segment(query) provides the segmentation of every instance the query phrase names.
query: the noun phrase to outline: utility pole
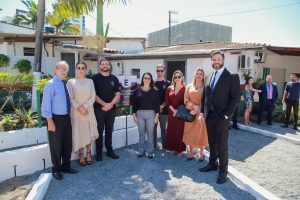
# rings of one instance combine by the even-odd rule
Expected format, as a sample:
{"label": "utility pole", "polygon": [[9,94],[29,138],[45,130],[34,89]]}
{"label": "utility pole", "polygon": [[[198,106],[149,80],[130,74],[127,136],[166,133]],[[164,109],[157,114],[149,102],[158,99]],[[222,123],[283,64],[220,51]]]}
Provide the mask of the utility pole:
{"label": "utility pole", "polygon": [[171,20],[171,14],[178,14],[178,11],[174,11],[170,10],[169,13],[169,27],[168,40],[168,44],[170,47],[171,43],[171,24],[174,23],[178,23],[178,21],[176,20]]}

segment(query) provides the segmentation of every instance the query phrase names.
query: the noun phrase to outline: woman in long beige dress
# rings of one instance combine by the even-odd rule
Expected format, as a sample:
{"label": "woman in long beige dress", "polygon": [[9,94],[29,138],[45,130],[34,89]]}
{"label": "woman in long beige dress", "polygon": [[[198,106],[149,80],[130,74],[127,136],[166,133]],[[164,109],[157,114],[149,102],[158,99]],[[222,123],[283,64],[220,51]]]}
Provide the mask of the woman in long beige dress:
{"label": "woman in long beige dress", "polygon": [[[76,64],[76,78],[69,80],[67,84],[70,96],[71,108],[70,114],[71,116],[72,128],[73,152],[79,152],[79,163],[83,166],[92,164],[91,149],[91,142],[95,140],[99,137],[97,127],[97,122],[94,114],[94,110],[93,106],[95,101],[95,91],[93,81],[90,79],[85,78],[87,67],[84,62],[80,62]],[[83,147],[86,147],[86,158],[84,157],[83,152]]]}
{"label": "woman in long beige dress", "polygon": [[199,160],[202,161],[204,160],[204,149],[208,144],[208,139],[206,125],[205,123],[201,123],[198,119],[199,116],[200,106],[203,101],[204,79],[204,72],[202,68],[197,68],[193,76],[192,82],[186,88],[184,96],[184,102],[187,108],[191,110],[191,114],[196,114],[196,119],[192,122],[185,122],[184,129],[183,142],[189,147],[188,160],[192,160],[193,158],[194,148],[200,148],[200,156]]}

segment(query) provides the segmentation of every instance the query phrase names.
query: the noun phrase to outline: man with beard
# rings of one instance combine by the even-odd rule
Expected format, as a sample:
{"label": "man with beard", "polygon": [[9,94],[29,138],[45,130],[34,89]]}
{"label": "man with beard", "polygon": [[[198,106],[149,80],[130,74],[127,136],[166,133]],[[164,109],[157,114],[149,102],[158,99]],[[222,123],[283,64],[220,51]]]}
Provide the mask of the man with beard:
{"label": "man with beard", "polygon": [[[203,124],[205,119],[206,121],[210,153],[209,163],[204,167],[199,169],[200,172],[207,172],[219,169],[219,175],[217,181],[218,184],[226,183],[228,170],[228,126],[231,118],[240,100],[240,85],[239,76],[236,74],[231,74],[224,66],[224,54],[219,51],[211,52],[211,62],[214,72],[206,79],[205,88],[205,103],[200,108],[200,114],[199,119]],[[219,166],[217,160],[217,159],[219,159]]]}
{"label": "man with beard", "polygon": [[108,60],[104,59],[100,59],[99,65],[100,73],[96,75],[92,78],[95,86],[96,96],[96,101],[94,105],[94,110],[97,121],[99,137],[96,141],[96,161],[102,161],[103,137],[103,132],[105,128],[105,147],[107,151],[106,155],[114,159],[118,159],[120,157],[114,153],[112,146],[112,134],[115,118],[115,114],[116,110],[114,105],[117,104],[119,100],[121,95],[120,90],[120,86],[118,78],[110,73],[111,66]]}
{"label": "man with beard", "polygon": [[298,130],[298,126],[297,128],[298,122],[298,113],[299,105],[300,87],[300,83],[298,80],[297,74],[295,73],[291,73],[290,78],[291,80],[292,81],[287,83],[285,88],[282,100],[282,104],[284,105],[285,103],[286,107],[286,113],[285,124],[280,127],[282,127],[287,128],[289,123],[291,111],[291,110],[293,106],[294,118],[294,130]]}

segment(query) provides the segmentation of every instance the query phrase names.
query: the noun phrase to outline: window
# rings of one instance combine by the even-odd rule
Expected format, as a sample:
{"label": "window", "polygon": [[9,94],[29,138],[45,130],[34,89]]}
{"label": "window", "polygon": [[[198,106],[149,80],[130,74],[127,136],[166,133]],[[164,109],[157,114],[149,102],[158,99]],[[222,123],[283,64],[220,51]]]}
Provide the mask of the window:
{"label": "window", "polygon": [[132,75],[136,75],[138,80],[139,78],[140,80],[140,69],[131,69],[131,73]]}
{"label": "window", "polygon": [[23,49],[24,51],[24,56],[34,56],[34,54],[35,48],[24,47]]}

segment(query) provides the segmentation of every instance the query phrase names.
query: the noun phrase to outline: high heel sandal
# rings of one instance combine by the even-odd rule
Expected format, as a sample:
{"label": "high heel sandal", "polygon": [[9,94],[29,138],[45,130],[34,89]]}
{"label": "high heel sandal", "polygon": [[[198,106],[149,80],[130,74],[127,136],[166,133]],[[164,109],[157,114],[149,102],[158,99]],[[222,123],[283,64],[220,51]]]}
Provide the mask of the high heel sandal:
{"label": "high heel sandal", "polygon": [[[87,164],[87,163],[84,157],[83,157],[83,152],[80,152],[79,155],[79,164],[82,166],[86,166]],[[84,160],[82,163],[81,160],[82,156]]]}
{"label": "high heel sandal", "polygon": [[86,163],[87,165],[91,165],[93,163],[91,155],[91,151],[87,151],[86,153],[86,157],[87,159],[88,158],[87,154],[88,156],[88,153],[91,160],[88,160],[86,159]]}

